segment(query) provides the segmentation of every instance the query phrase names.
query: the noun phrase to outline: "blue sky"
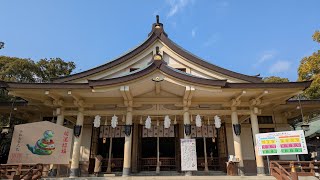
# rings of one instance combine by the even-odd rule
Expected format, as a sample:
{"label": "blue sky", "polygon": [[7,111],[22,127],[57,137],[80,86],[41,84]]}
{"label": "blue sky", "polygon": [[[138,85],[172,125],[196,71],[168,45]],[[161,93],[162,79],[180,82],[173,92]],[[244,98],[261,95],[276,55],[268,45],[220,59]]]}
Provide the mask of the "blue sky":
{"label": "blue sky", "polygon": [[109,1],[97,0],[93,1],[75,0],[64,1],[60,0],[37,1],[33,0],[26,1],[2,0],[0,4],[0,40],[5,42],[5,48],[0,51],[0,55],[13,56],[38,60],[42,58],[58,57],[76,62],[77,66],[76,72],[89,69],[107,62],[138,45],[146,39],[152,25],[155,21],[155,15],[159,14],[160,18],[170,39],[194,54],[214,64],[234,71],[250,75],[255,75],[259,73],[263,76],[269,76],[273,75],[287,77],[292,81],[297,80],[297,68],[301,59],[319,49],[319,45],[312,41],[311,37],[315,30],[320,30],[320,0],[301,1],[295,0],[268,0],[261,1],[253,0],[249,1],[227,0],[154,0],[140,0],[130,1],[119,0]]}

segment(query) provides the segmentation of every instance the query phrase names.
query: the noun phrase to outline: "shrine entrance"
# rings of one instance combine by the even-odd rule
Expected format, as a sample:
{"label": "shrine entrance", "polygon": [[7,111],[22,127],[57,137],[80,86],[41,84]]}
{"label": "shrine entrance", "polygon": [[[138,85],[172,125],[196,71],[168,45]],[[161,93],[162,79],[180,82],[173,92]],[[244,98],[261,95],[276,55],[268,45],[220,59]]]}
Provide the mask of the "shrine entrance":
{"label": "shrine entrance", "polygon": [[106,125],[104,125],[99,127],[99,136],[97,144],[97,155],[101,155],[103,158],[101,166],[101,173],[121,172],[123,169],[124,147],[125,138],[124,130],[124,126],[119,125],[115,128],[111,128],[113,127]]}
{"label": "shrine entrance", "polygon": [[216,129],[214,125],[202,125],[202,127],[197,127],[194,125],[191,126],[191,137],[196,139],[197,162],[198,171],[225,171],[225,164],[227,157],[226,137],[225,132],[225,127],[223,123],[219,129]]}
{"label": "shrine entrance", "polygon": [[177,167],[179,159],[179,155],[177,155],[178,151],[177,146],[179,147],[179,139],[175,136],[178,130],[177,126],[171,126],[167,129],[162,126],[153,126],[149,129],[147,129],[143,126],[141,124],[139,128],[141,133],[140,139],[139,156],[139,170],[142,171],[157,171],[173,171],[177,170]]}
{"label": "shrine entrance", "polygon": [[196,140],[197,161],[198,172],[199,171],[204,171],[206,170],[205,159],[205,155],[207,158],[207,166],[208,170],[220,170],[219,162],[218,151],[217,143],[215,139],[216,138],[208,138],[205,137],[201,138],[195,138]]}

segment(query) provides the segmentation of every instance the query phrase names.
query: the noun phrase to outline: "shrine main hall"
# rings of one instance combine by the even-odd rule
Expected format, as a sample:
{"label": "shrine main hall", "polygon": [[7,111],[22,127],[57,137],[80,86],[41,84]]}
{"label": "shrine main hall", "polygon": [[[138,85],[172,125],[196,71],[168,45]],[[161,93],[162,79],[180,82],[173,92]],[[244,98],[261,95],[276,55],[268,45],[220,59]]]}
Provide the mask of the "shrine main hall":
{"label": "shrine main hall", "polygon": [[[255,135],[258,133],[291,130],[289,120],[300,115],[300,111],[296,109],[298,101],[289,99],[297,95],[310,86],[311,82],[264,83],[261,77],[247,75],[228,70],[210,63],[192,54],[173,42],[165,31],[162,23],[157,19],[145,41],[129,52],[103,65],[78,73],[54,79],[49,83],[34,83],[0,82],[0,87],[5,88],[11,95],[25,99],[26,105],[18,107],[16,114],[26,119],[29,123],[49,120],[57,124],[71,128],[80,127],[80,134],[73,137],[68,176],[72,177],[87,176],[94,172],[95,159],[98,155],[102,156],[100,173],[116,173],[126,176],[143,172],[150,171],[159,174],[170,171],[175,172],[181,172],[181,152],[180,139],[196,139],[197,167],[198,172],[225,171],[229,155],[234,155],[239,162],[239,174],[247,174],[256,173],[263,176],[267,170],[266,158],[258,155],[255,149]],[[311,111],[315,106],[302,101],[305,112]],[[290,156],[278,156],[280,160],[286,160]],[[59,166],[53,165],[53,169]]]}

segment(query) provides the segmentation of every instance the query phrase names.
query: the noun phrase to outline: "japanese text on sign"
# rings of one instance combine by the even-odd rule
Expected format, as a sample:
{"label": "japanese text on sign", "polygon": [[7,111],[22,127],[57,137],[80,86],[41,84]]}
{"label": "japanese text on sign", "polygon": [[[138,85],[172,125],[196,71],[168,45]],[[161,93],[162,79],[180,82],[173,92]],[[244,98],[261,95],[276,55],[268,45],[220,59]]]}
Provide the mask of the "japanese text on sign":
{"label": "japanese text on sign", "polygon": [[299,130],[295,131],[286,131],[280,132],[266,133],[256,134],[256,138],[258,151],[258,154],[262,156],[271,155],[285,155],[302,154],[306,154],[308,153],[305,139],[303,130]]}

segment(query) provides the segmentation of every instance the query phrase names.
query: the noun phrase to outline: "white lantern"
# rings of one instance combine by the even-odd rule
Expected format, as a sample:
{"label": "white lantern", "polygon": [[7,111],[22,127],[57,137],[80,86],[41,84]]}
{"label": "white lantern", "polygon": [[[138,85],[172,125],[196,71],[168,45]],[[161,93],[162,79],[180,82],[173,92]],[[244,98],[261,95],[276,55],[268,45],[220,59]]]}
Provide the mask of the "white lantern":
{"label": "white lantern", "polygon": [[101,121],[101,117],[102,116],[96,115],[93,123],[95,128],[101,127],[100,126]]}
{"label": "white lantern", "polygon": [[111,120],[111,126],[112,128],[116,128],[118,124],[118,117],[115,115],[114,115]]}
{"label": "white lantern", "polygon": [[202,125],[202,121],[200,116],[199,113],[196,117],[196,125],[197,127],[201,127]]}
{"label": "white lantern", "polygon": [[220,128],[221,126],[221,120],[219,116],[217,115],[215,115],[214,118],[214,123],[216,128]]}
{"label": "white lantern", "polygon": [[171,123],[171,120],[167,114],[164,119],[164,126],[166,129],[170,127]]}
{"label": "white lantern", "polygon": [[151,120],[150,116],[148,116],[145,122],[145,127],[146,129],[150,129],[151,127]]}

